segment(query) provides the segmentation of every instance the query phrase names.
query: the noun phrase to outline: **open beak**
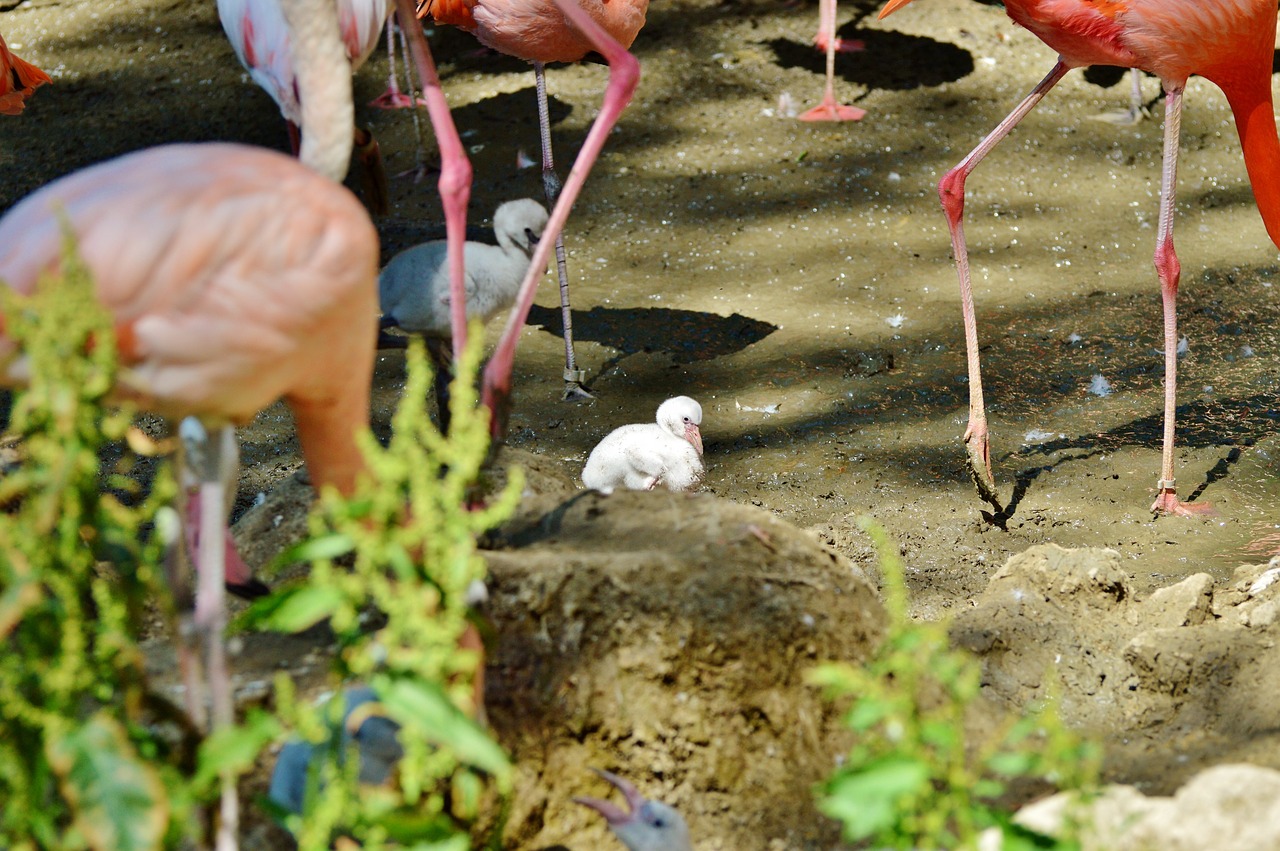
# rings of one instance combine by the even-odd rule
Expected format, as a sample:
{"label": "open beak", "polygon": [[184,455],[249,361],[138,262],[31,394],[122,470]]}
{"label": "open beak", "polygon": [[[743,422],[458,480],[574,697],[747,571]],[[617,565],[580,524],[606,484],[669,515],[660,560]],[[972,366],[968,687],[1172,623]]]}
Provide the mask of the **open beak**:
{"label": "open beak", "polygon": [[700,430],[698,425],[691,422],[686,424],[685,429],[685,439],[692,444],[696,450],[699,457],[703,457],[703,444]]}
{"label": "open beak", "polygon": [[636,811],[645,803],[645,799],[632,784],[620,777],[607,771],[591,769],[619,790],[626,799],[629,811],[625,811],[614,803],[599,799],[582,796],[572,799],[577,803],[588,807],[600,813],[612,827],[629,823],[635,818]]}

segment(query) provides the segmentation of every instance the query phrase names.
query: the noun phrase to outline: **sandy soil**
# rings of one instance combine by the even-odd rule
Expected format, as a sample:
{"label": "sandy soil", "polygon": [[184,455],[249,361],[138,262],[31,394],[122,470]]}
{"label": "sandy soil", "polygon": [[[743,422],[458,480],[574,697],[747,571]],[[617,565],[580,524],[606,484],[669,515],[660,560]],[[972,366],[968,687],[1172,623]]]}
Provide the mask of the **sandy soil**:
{"label": "sandy soil", "polygon": [[[853,518],[871,514],[898,540],[909,567],[915,614],[931,618],[973,609],[992,575],[1009,556],[1038,544],[1109,548],[1134,598],[1202,572],[1226,590],[1250,543],[1280,524],[1276,507],[1277,256],[1254,207],[1227,104],[1215,86],[1195,78],[1186,89],[1177,231],[1183,274],[1178,470],[1181,492],[1217,507],[1209,519],[1153,519],[1148,510],[1158,472],[1162,367],[1158,287],[1151,267],[1161,160],[1159,120],[1123,127],[1091,119],[1127,105],[1128,89],[1117,75],[1073,72],[970,179],[967,211],[996,475],[1010,509],[994,524],[968,481],[961,442],[968,406],[958,302],[936,182],[1047,71],[1054,57],[995,6],[960,0],[924,0],[879,23],[871,0],[841,3],[841,36],[865,41],[866,51],[838,56],[837,95],[870,111],[859,124],[809,125],[778,116],[781,94],[806,109],[821,95],[823,58],[808,45],[816,25],[816,3],[681,0],[656,4],[635,46],[644,77],[570,221],[568,243],[580,364],[598,398],[582,405],[560,402],[562,347],[558,335],[527,327],[518,358],[510,445],[531,454],[569,489],[594,442],[619,423],[647,421],[662,398],[687,393],[703,403],[709,493],[806,530],[840,555],[839,572],[875,568]],[[284,149],[287,141],[275,107],[242,73],[218,25],[213,5],[153,0],[0,0],[0,30],[15,50],[55,75],[20,118],[0,122],[0,211],[46,181],[116,154],[165,141],[231,139]],[[474,160],[473,220],[483,222],[502,199],[541,193],[538,170],[517,167],[518,150],[537,156],[532,73],[518,62],[484,53],[464,34],[442,30],[431,35],[447,93]],[[1258,727],[1230,729],[1227,744],[1180,749],[1168,728],[1144,722],[1144,758],[1116,758],[1112,775],[1158,788],[1225,753],[1280,766],[1271,747],[1250,748]],[[245,430],[241,508],[300,465],[286,414],[273,408]],[[606,70],[591,64],[551,70],[558,160],[567,164],[595,114]],[[388,255],[434,229],[441,219],[432,181],[395,180],[392,213],[378,223]],[[363,108],[357,114],[379,137],[392,174],[412,169],[417,161],[411,115]],[[677,762],[659,769],[635,764],[631,773],[684,802],[710,790]],[[377,368],[375,422],[381,428],[403,382],[400,355],[386,354]],[[357,103],[373,99],[385,86],[386,62],[380,54],[356,76]],[[707,815],[706,847],[751,847],[718,819]],[[548,824],[521,835],[517,848],[565,839]],[[545,286],[534,319],[554,323],[555,288]],[[569,768],[548,758],[528,779],[549,782]],[[1147,77],[1143,93],[1159,114],[1158,83]],[[1107,396],[1089,392],[1099,374],[1113,389]],[[1115,732],[1133,719],[1098,722]]]}

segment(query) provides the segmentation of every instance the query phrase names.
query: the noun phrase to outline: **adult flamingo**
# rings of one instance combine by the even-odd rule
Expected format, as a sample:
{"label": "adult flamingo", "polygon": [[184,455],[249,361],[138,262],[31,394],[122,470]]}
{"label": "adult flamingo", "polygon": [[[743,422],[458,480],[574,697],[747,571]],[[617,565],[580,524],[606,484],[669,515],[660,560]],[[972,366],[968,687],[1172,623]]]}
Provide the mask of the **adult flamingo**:
{"label": "adult flamingo", "polygon": [[18,115],[24,110],[26,101],[38,86],[51,82],[50,77],[42,70],[12,53],[0,34],[0,115]]}
{"label": "adult flamingo", "polygon": [[[71,230],[94,281],[96,296],[115,319],[122,371],[114,392],[168,418],[196,417],[218,434],[213,440],[192,442],[208,456],[198,467],[201,531],[194,631],[203,641],[214,728],[230,725],[233,713],[223,638],[225,624],[222,560],[226,538],[223,494],[229,465],[220,453],[230,428],[282,396],[291,408],[312,482],[350,492],[363,462],[354,435],[367,420],[375,339],[378,238],[364,207],[339,183],[351,158],[352,88],[331,0],[287,0],[303,111],[301,161],[265,149],[229,144],[172,145],[135,152],[64,177],[27,197],[0,219],[0,279],[21,292],[31,292],[40,273],[58,266],[64,230]],[[225,774],[218,849],[234,849],[238,810],[233,777]],[[21,380],[23,355],[0,331],[0,381]],[[188,664],[188,705],[197,721],[204,717],[203,698]]]}
{"label": "adult flamingo", "polygon": [[[491,49],[531,62],[534,66],[538,103],[544,189],[548,205],[554,205],[561,190],[561,182],[554,169],[544,66],[550,62],[575,62],[599,47],[580,27],[574,26],[566,5],[559,0],[418,0],[418,17],[429,16],[437,22],[456,26],[475,35],[480,42]],[[645,21],[649,0],[585,0],[580,7],[612,42],[619,44],[623,50],[630,47]],[[561,294],[563,331],[565,348],[564,400],[589,398],[590,394],[583,385],[585,372],[577,368],[573,345],[568,276],[563,238],[558,229],[555,244],[556,262]]]}
{"label": "adult flamingo", "polygon": [[866,111],[857,107],[839,104],[834,95],[834,64],[836,51],[851,52],[864,49],[861,41],[845,41],[836,35],[837,0],[819,0],[819,28],[814,40],[816,45],[826,53],[826,80],[823,98],[819,104],[798,117],[804,121],[839,121],[858,120],[865,116]]}
{"label": "adult flamingo", "polygon": [[[220,21],[235,53],[254,81],[272,97],[286,121],[291,144],[296,155],[298,151],[302,115],[290,34],[280,0],[216,0]],[[339,26],[350,74],[360,68],[378,44],[392,7],[389,0],[337,0]],[[387,184],[377,143],[370,132],[353,123],[353,140],[362,164],[369,206],[376,213],[385,214],[388,209]]]}
{"label": "adult flamingo", "polygon": [[[1161,472],[1152,512],[1185,515],[1207,512],[1207,505],[1182,502],[1177,495],[1173,464],[1177,357],[1176,298],[1181,268],[1172,243],[1182,97],[1188,76],[1198,74],[1216,84],[1226,96],[1233,113],[1255,199],[1270,237],[1280,247],[1280,150],[1272,104],[1271,73],[1277,15],[1275,0],[1004,0],[1008,15],[1060,54],[1052,69],[1015,109],[956,166],[942,177],[938,190],[947,217],[961,290],[970,390],[970,415],[965,436],[970,467],[981,497],[1000,509],[991,469],[988,431],[981,385],[978,346],[968,257],[962,222],[965,180],[977,165],[1071,68],[1094,64],[1137,68],[1160,76],[1166,96],[1161,195],[1154,262],[1162,293],[1165,346],[1164,434]],[[890,0],[879,13],[882,18],[913,0]]]}

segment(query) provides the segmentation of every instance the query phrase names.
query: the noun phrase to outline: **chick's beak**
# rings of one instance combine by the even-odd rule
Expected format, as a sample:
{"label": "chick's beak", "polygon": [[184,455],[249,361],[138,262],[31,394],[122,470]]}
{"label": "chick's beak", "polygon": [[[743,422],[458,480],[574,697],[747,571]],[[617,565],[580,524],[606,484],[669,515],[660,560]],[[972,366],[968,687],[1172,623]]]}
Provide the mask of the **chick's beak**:
{"label": "chick's beak", "polygon": [[685,427],[685,437],[695,448],[700,458],[703,454],[703,443],[699,427],[696,423],[688,422]]}
{"label": "chick's beak", "polygon": [[[582,796],[572,799],[577,803],[590,808],[601,814],[611,826],[619,826],[633,821],[639,808],[645,803],[645,799],[632,784],[620,777],[607,771],[592,769],[601,777],[617,788],[625,797],[629,812],[611,802],[591,797]],[[696,445],[700,446],[700,440]]]}

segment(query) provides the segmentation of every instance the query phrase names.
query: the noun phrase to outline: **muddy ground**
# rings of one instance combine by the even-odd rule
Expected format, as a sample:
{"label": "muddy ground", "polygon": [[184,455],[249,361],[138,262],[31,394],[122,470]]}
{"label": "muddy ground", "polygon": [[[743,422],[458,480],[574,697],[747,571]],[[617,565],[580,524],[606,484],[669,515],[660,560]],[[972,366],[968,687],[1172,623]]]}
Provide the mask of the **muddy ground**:
{"label": "muddy ground", "polygon": [[[865,51],[837,57],[837,96],[869,110],[858,124],[804,124],[781,115],[784,93],[802,111],[821,95],[823,57],[811,48],[817,3],[684,1],[656,3],[635,45],[643,80],[575,210],[567,233],[579,358],[597,399],[580,405],[560,402],[562,342],[535,324],[525,330],[516,368],[510,446],[533,455],[567,497],[592,445],[619,423],[647,421],[662,398],[687,393],[703,403],[708,493],[800,528],[836,552],[835,585],[875,566],[855,518],[874,516],[899,543],[910,571],[913,613],[926,619],[969,611],[1006,558],[1037,544],[1110,549],[1134,599],[1202,572],[1226,594],[1239,562],[1266,560],[1246,548],[1280,523],[1276,502],[1277,256],[1254,207],[1226,100],[1212,84],[1194,78],[1186,89],[1176,235],[1183,267],[1178,472],[1181,493],[1215,505],[1210,518],[1154,520],[1148,510],[1158,473],[1162,369],[1158,287],[1151,267],[1160,172],[1160,120],[1124,127],[1092,119],[1127,105],[1128,87],[1117,74],[1073,72],[970,179],[967,213],[996,475],[1010,510],[992,524],[962,467],[967,388],[953,265],[934,185],[1048,70],[1054,56],[995,6],[963,0],[923,0],[881,22],[870,0],[840,4],[840,36],[865,42]],[[218,25],[213,4],[162,0],[0,0],[0,30],[14,50],[54,75],[21,116],[0,122],[0,211],[39,185],[84,165],[158,142],[220,139],[287,148],[276,106],[243,74]],[[537,157],[532,73],[520,62],[480,52],[468,35],[442,29],[430,35],[445,87],[476,169],[470,220],[484,223],[501,200],[541,193],[538,170],[518,167],[518,151]],[[1268,724],[1239,725],[1183,749],[1173,712],[1157,723],[1144,714],[1138,757],[1116,755],[1111,776],[1166,792],[1194,768],[1229,756],[1280,766],[1280,755],[1260,737]],[[685,806],[718,792],[687,766],[709,747],[650,736],[644,759],[628,764],[623,747],[586,752]],[[286,414],[273,408],[244,430],[240,510],[300,465]],[[593,118],[606,75],[602,66],[587,64],[550,70],[558,161],[567,165]],[[692,809],[699,847],[829,847],[831,831],[730,829],[731,803]],[[395,180],[392,213],[378,222],[387,255],[433,231],[442,219],[432,181]],[[356,110],[379,138],[392,175],[417,165],[410,113]],[[572,841],[564,803],[529,817],[513,848]],[[401,356],[387,353],[377,365],[375,425],[382,428],[403,381]],[[527,789],[555,782],[581,766],[548,745],[525,777]],[[356,77],[357,104],[382,92],[388,67],[381,52]],[[554,323],[555,288],[547,282],[533,318]],[[1100,721],[1114,738],[1127,738],[1133,717]],[[761,570],[745,551],[719,570]],[[840,650],[856,658],[873,631],[850,627],[862,637]],[[1159,115],[1158,81],[1147,77],[1143,96]],[[498,710],[493,720],[512,748],[517,742]],[[1266,680],[1238,679],[1234,688],[1263,690]],[[1089,391],[1102,375],[1112,392]]]}

